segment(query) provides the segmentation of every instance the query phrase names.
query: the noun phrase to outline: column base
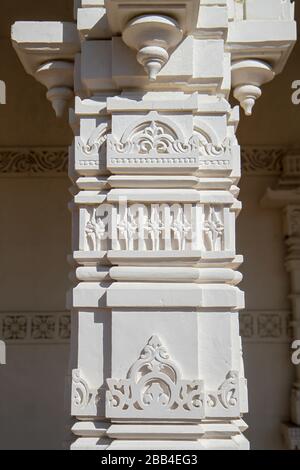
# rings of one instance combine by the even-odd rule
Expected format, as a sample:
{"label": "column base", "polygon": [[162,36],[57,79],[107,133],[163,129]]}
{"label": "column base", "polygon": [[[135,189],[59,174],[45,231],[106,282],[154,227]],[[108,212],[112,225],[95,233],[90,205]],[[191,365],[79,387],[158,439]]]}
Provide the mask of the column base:
{"label": "column base", "polygon": [[76,424],[75,434],[79,434],[79,426],[84,437],[80,437],[71,445],[71,450],[108,450],[112,451],[143,450],[249,450],[249,443],[242,433],[247,427],[243,420],[237,420],[226,423],[219,422],[209,422],[198,424],[115,424],[109,425],[104,435],[103,425],[99,426],[97,423],[89,422],[81,422]]}

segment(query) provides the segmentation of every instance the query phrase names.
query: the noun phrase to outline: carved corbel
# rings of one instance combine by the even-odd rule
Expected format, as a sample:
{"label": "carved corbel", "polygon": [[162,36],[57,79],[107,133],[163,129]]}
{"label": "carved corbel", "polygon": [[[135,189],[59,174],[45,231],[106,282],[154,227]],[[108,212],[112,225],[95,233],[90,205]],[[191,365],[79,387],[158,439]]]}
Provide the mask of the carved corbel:
{"label": "carved corbel", "polygon": [[122,35],[124,42],[131,48],[137,50],[137,60],[145,69],[149,77],[150,81],[155,81],[158,73],[167,62],[169,58],[169,53],[170,49],[174,49],[181,41],[183,37],[183,32],[176,21],[170,17],[161,15],[144,15],[135,18],[128,23]]}
{"label": "carved corbel", "polygon": [[55,110],[56,116],[61,117],[67,104],[74,94],[74,59],[75,55],[79,50],[79,40],[76,25],[72,23],[56,22],[16,22],[12,28],[12,37],[13,45],[26,71],[46,87],[48,91],[46,95]]}
{"label": "carved corbel", "polygon": [[271,80],[282,71],[294,46],[297,36],[294,18],[294,5],[291,1],[281,0],[266,0],[262,2],[257,0],[245,0],[235,3],[235,8],[231,8],[226,48],[231,53],[232,63],[232,84],[234,97],[238,100],[248,116],[252,114],[252,110],[256,101],[261,95],[261,86]]}
{"label": "carved corbel", "polygon": [[274,78],[275,74],[271,66],[267,63],[260,60],[243,60],[232,63],[232,84],[234,97],[239,101],[247,116],[252,115],[252,110],[256,101],[261,95],[261,86],[266,83],[271,81]]}
{"label": "carved corbel", "polygon": [[128,47],[137,51],[137,60],[145,69],[148,75],[150,81],[155,81],[158,74],[169,59],[170,52],[176,48],[187,34],[195,27],[198,18],[199,0],[168,0],[163,3],[159,0],[152,0],[146,3],[142,3],[136,0],[107,0],[106,4],[108,20],[113,34],[122,34],[123,40]]}

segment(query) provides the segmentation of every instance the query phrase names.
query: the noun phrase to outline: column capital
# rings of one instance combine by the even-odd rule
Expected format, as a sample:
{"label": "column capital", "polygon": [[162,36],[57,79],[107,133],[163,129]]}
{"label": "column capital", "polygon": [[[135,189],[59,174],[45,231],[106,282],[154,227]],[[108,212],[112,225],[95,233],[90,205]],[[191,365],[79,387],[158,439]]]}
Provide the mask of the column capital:
{"label": "column capital", "polygon": [[12,27],[12,38],[13,46],[27,73],[48,88],[47,97],[51,102],[57,116],[61,117],[63,113],[65,106],[74,95],[74,60],[76,53],[80,51],[80,46],[77,29],[75,24],[67,22],[20,22],[15,23]]}

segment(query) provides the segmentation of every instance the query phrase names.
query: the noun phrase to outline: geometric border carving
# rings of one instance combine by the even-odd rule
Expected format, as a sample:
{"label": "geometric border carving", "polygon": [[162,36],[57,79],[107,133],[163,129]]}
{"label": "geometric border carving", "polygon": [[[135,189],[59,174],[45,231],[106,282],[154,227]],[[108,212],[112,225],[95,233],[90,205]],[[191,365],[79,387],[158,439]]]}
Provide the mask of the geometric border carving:
{"label": "geometric border carving", "polygon": [[[61,312],[0,312],[0,340],[4,340],[8,344],[43,344],[68,343],[70,339],[71,316],[69,311]],[[244,310],[239,313],[240,325],[240,331],[243,341],[262,343],[288,343],[292,340],[291,331],[291,313],[287,310],[262,310],[252,311]]]}
{"label": "geometric border carving", "polygon": [[70,338],[71,320],[70,312],[64,312],[18,312],[0,313],[0,339],[4,340],[7,344],[22,344],[26,343],[35,344],[44,344],[69,343]]}
{"label": "geometric border carving", "polygon": [[269,310],[271,311],[263,310],[257,311],[241,311],[239,315],[240,327],[240,334],[244,341],[263,343],[265,342],[270,343],[286,343],[290,342],[292,338],[291,329],[291,312],[283,310],[284,311]]}

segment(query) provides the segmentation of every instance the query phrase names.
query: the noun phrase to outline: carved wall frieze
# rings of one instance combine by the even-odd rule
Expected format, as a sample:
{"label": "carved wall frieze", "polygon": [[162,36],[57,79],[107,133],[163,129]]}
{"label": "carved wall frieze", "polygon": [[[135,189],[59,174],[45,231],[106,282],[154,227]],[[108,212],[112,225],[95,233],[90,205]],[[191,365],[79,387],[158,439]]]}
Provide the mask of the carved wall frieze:
{"label": "carved wall frieze", "polygon": [[244,341],[249,341],[255,343],[285,343],[290,342],[292,337],[291,320],[291,313],[287,310],[279,311],[269,310],[260,310],[258,311],[247,311],[241,312],[239,317],[240,321],[240,333]]}
{"label": "carved wall frieze", "polygon": [[288,153],[289,149],[280,147],[248,146],[242,148],[242,175],[265,176],[272,175],[276,176],[281,174],[283,166],[283,157]]}
{"label": "carved wall frieze", "polygon": [[[38,176],[66,176],[68,163],[68,149],[65,147],[24,147],[17,148],[10,147],[6,148],[0,148],[0,176],[27,176],[31,177]],[[282,173],[284,165],[283,159],[289,152],[289,148],[278,147],[250,146],[242,147],[242,176],[276,176]],[[87,152],[87,157],[82,161],[82,165],[89,166],[88,154],[99,151],[106,140],[106,134],[102,134],[97,142],[93,142],[85,147]],[[288,171],[290,176],[297,171],[298,175],[300,164],[300,151],[299,156],[293,155],[292,161],[294,165],[289,165]],[[96,160],[92,160],[89,164],[93,167],[97,167],[99,163],[99,156]],[[143,163],[143,154],[135,158],[138,163]],[[220,166],[223,161],[219,160]]]}
{"label": "carved wall frieze", "polygon": [[[172,251],[198,250],[213,251],[225,251],[227,239],[225,233],[225,224],[229,225],[229,213],[226,207],[210,204],[152,204],[148,205],[140,204],[129,205],[120,203],[119,206],[103,204],[96,208],[87,208],[85,216],[85,228],[86,244],[83,248],[89,251],[104,251],[109,249],[131,251],[141,250],[146,251],[157,251],[161,250]],[[197,231],[193,231],[193,227],[197,227]]]}
{"label": "carved wall frieze", "polygon": [[9,344],[14,343],[46,344],[51,343],[68,343],[70,338],[71,318],[69,312],[26,312],[22,313],[12,312],[10,313],[0,313],[0,338]]}
{"label": "carved wall frieze", "polygon": [[66,176],[68,164],[68,152],[67,148],[61,147],[28,147],[24,148],[0,148],[0,176],[11,176],[15,177],[20,176],[27,176],[31,177],[38,176]]}
{"label": "carved wall frieze", "polygon": [[[38,344],[61,343],[68,343],[70,338],[71,317],[69,311],[63,312],[23,312],[0,313],[0,338],[9,344]],[[272,310],[264,310],[254,311],[244,310],[240,315],[240,333],[244,341],[250,342],[283,343],[290,342],[291,338],[291,313],[287,310],[278,311]]]}

